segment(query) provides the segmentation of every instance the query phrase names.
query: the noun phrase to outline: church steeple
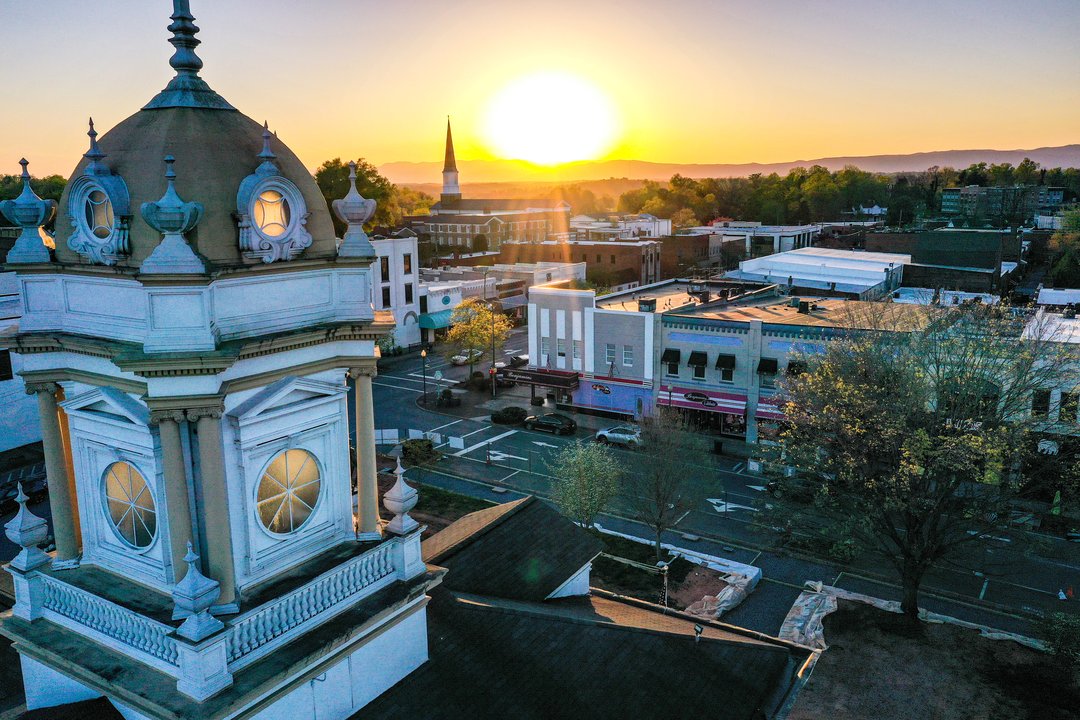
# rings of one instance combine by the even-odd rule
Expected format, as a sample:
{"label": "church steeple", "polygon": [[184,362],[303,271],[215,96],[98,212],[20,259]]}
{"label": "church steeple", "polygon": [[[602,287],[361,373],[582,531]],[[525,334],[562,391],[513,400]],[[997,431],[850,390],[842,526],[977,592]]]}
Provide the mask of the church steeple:
{"label": "church steeple", "polygon": [[443,184],[441,196],[441,201],[445,203],[460,200],[461,194],[458,178],[458,173],[449,116],[447,122],[445,154],[443,173]]}

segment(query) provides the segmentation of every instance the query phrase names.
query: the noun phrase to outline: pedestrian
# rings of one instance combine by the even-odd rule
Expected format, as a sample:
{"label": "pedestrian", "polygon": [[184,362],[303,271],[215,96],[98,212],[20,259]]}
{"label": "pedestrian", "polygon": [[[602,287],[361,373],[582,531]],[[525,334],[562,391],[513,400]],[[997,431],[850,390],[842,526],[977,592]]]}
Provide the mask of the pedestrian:
{"label": "pedestrian", "polygon": [[1060,601],[1064,601],[1068,600],[1068,598],[1064,590],[1065,589],[1059,589],[1058,598]]}
{"label": "pedestrian", "polygon": [[1069,585],[1066,590],[1066,595],[1068,600],[1073,600],[1075,595],[1073,587]]}

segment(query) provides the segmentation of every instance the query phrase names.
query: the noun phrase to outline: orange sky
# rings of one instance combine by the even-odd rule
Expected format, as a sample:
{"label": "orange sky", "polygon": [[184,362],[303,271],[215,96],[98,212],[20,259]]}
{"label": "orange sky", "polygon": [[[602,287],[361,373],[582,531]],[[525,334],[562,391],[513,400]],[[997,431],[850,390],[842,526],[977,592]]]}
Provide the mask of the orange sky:
{"label": "orange sky", "polygon": [[[314,3],[193,0],[207,82],[243,112],[270,125],[311,168],[330,157],[364,156],[375,162],[440,160],[445,115],[452,114],[459,159],[492,158],[491,142],[483,136],[484,110],[495,92],[521,75],[550,70],[572,73],[600,88],[614,107],[621,131],[605,156],[666,162],[772,162],[836,155],[860,155],[968,148],[1029,148],[1080,142],[1080,4],[1074,0],[907,2],[836,0],[830,2],[689,0],[508,3],[493,0],[413,1],[392,4],[335,0]],[[69,173],[85,148],[85,118],[92,114],[102,131],[132,114],[170,78],[167,0],[113,0],[101,2],[4,2],[0,42],[5,51],[0,73],[7,111],[0,139],[0,171],[17,173],[19,157],[26,155],[35,174]]]}

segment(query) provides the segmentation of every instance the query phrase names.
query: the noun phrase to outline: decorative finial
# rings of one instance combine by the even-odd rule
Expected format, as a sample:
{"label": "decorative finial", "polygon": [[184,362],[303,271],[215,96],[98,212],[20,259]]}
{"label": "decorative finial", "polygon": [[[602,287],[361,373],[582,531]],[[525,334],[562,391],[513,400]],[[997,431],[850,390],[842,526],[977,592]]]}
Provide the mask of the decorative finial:
{"label": "decorative finial", "polygon": [[404,481],[405,470],[402,466],[400,456],[398,456],[395,471],[396,481],[394,485],[383,497],[383,505],[396,516],[386,526],[386,531],[399,535],[406,535],[416,530],[420,525],[407,513],[416,506],[418,498],[418,492]]}
{"label": "decorative finial", "polygon": [[262,134],[263,142],[263,148],[257,157],[267,160],[271,160],[276,159],[276,155],[272,152],[270,141],[274,135],[268,128],[268,123],[264,120],[264,129]]}
{"label": "decorative finial", "polygon": [[197,642],[222,629],[224,625],[207,612],[220,595],[220,587],[219,583],[203,575],[197,565],[199,557],[193,550],[192,542],[188,541],[186,554],[183,559],[188,568],[183,579],[174,586],[172,593],[174,603],[173,620],[186,618],[177,630],[177,634],[192,641]]}
{"label": "decorative finial", "polygon": [[18,162],[21,166],[22,191],[16,199],[0,202],[0,214],[4,215],[13,223],[21,227],[21,232],[4,260],[9,264],[46,263],[51,262],[51,256],[39,233],[39,228],[53,218],[57,205],[55,201],[41,199],[32,189],[27,159],[23,158]]}
{"label": "decorative finial", "polygon": [[377,205],[375,199],[365,199],[359,193],[356,186],[356,161],[349,161],[349,176],[350,188],[345,197],[333,201],[332,208],[337,217],[348,226],[338,250],[338,255],[342,257],[375,257],[375,251],[362,226],[374,215]]}
{"label": "decorative finial", "polygon": [[147,104],[143,109],[153,109],[171,107],[194,107],[223,110],[235,110],[235,108],[213,91],[197,74],[204,64],[194,50],[202,42],[195,37],[199,30],[195,23],[187,0],[173,0],[173,14],[169,17],[172,21],[167,29],[174,35],[168,41],[174,46],[174,52],[169,62],[171,67],[176,70],[176,75],[169,83],[166,88]]}
{"label": "decorative finial", "polygon": [[163,240],[143,262],[139,271],[150,274],[184,274],[205,272],[204,264],[185,241],[183,235],[195,227],[203,215],[204,209],[200,203],[183,201],[174,188],[176,175],[173,166],[175,159],[171,154],[165,157],[167,187],[161,199],[152,203],[143,203],[140,208],[141,215],[148,225],[164,235]]}
{"label": "decorative finial", "polygon": [[26,572],[48,563],[50,558],[38,546],[46,540],[48,535],[47,524],[45,520],[33,514],[26,506],[28,498],[20,481],[16,501],[19,506],[18,512],[5,526],[5,533],[9,540],[22,548],[15,559],[11,561],[11,567]]}

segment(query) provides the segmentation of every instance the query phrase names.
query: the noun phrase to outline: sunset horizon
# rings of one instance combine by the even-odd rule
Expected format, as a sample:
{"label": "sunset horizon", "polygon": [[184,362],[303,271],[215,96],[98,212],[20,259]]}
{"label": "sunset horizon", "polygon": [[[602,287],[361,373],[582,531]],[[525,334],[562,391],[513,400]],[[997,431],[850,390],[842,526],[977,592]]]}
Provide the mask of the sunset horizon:
{"label": "sunset horizon", "polygon": [[[1080,22],[1080,6],[1048,0],[1020,10],[1005,2],[940,8],[928,2],[919,14],[849,2],[816,12],[785,1],[770,9],[685,1],[664,11],[640,1],[612,16],[598,6],[552,2],[537,10],[467,5],[448,13],[433,3],[407,24],[401,10],[331,2],[334,11],[314,14],[285,2],[265,2],[257,14],[215,3],[199,8],[204,76],[212,87],[260,123],[265,119],[311,170],[333,157],[363,157],[376,164],[435,162],[440,156],[442,123],[451,116],[461,161],[531,161],[546,167],[609,160],[707,164],[780,163],[834,156],[867,156],[975,149],[1014,150],[1080,143],[1080,89],[1066,77],[1080,55],[1067,30]],[[7,173],[26,155],[35,175],[71,173],[71,159],[84,144],[85,114],[92,114],[103,134],[149,99],[143,88],[163,86],[168,77],[165,62],[129,63],[130,54],[165,60],[159,4],[122,0],[102,9],[66,2],[62,13],[43,15],[27,4],[10,7],[0,35],[13,58],[35,56],[34,76],[50,80],[23,84],[16,99],[20,109],[0,139],[0,159]],[[525,98],[550,111],[523,149],[521,103]],[[121,29],[133,46],[122,52],[97,41]],[[1038,113],[1016,110],[1024,97],[1037,98]],[[1019,38],[1037,33],[1040,53],[1032,53]],[[600,126],[584,133],[582,122],[607,114]],[[537,76],[562,78],[553,83],[521,87]],[[505,30],[515,27],[530,29],[519,36]],[[587,147],[569,147],[588,135]],[[49,53],[34,52],[49,41]]]}

